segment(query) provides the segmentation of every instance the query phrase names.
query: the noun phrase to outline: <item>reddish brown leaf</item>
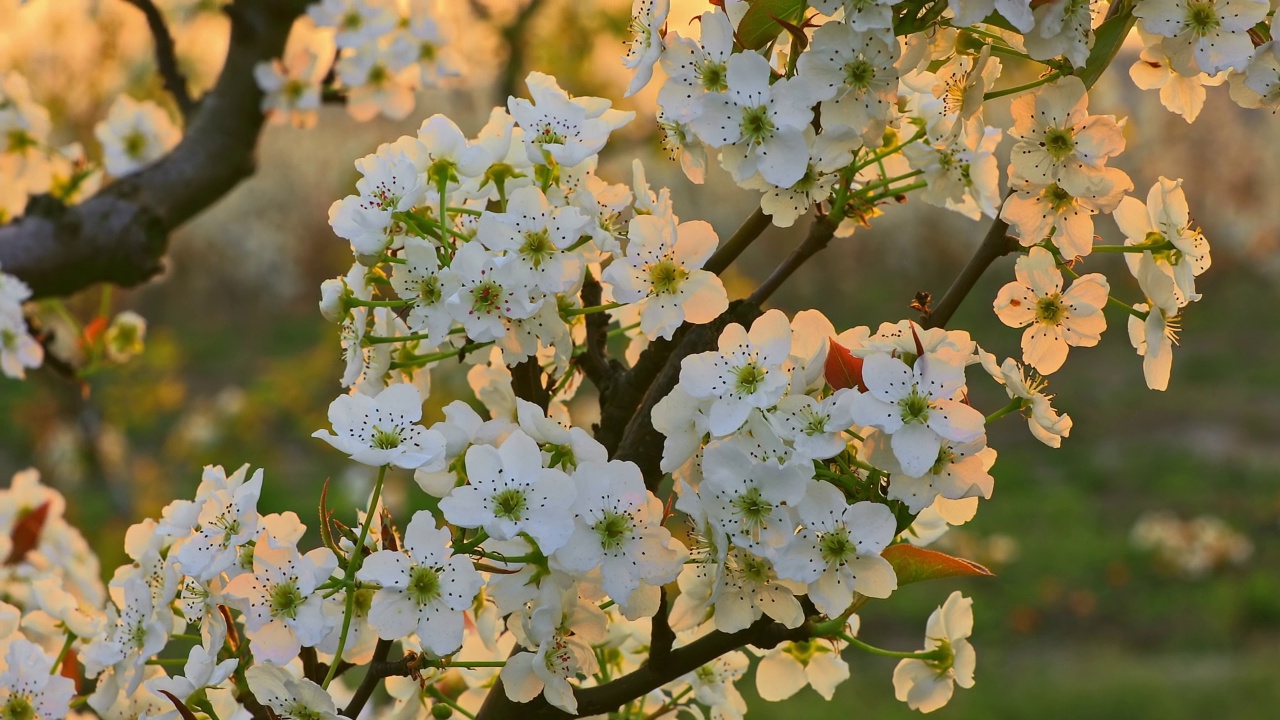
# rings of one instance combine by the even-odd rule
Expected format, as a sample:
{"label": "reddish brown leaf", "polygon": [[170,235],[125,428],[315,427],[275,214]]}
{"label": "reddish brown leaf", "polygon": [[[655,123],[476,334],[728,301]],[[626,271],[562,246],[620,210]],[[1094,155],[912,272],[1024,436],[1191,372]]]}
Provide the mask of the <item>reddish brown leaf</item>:
{"label": "reddish brown leaf", "polygon": [[992,572],[981,565],[965,559],[953,557],[940,552],[914,546],[908,543],[903,543],[889,546],[881,555],[890,562],[896,572],[899,586],[926,580],[949,577],[980,576],[994,576]]}
{"label": "reddish brown leaf", "polygon": [[167,697],[173,704],[183,720],[197,720],[196,716],[179,698],[167,691],[161,690],[159,692]]}
{"label": "reddish brown leaf", "polygon": [[5,561],[5,565],[16,565],[24,560],[25,556],[38,545],[40,534],[46,522],[50,505],[47,501],[39,506],[22,514],[15,523],[11,533],[11,551]]}
{"label": "reddish brown leaf", "polygon": [[863,359],[853,356],[850,351],[831,339],[824,369],[826,381],[834,389],[839,389],[856,387],[863,392],[867,391],[862,372],[863,368]]}

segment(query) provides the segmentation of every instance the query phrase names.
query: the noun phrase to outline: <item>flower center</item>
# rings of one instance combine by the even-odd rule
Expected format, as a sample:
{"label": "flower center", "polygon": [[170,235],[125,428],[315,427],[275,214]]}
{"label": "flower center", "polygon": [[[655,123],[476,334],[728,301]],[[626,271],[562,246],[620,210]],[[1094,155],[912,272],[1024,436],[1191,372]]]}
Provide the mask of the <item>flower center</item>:
{"label": "flower center", "polygon": [[520,254],[529,260],[535,269],[540,267],[543,262],[550,258],[556,250],[546,229],[534,231],[528,231],[524,233],[524,241],[519,250]]}
{"label": "flower center", "polygon": [[855,91],[866,91],[875,79],[876,75],[875,67],[862,56],[844,65],[845,84]]}
{"label": "flower center", "polygon": [[1054,294],[1049,296],[1043,297],[1038,299],[1036,305],[1036,318],[1038,322],[1048,325],[1056,325],[1060,324],[1065,314],[1065,309],[1063,305],[1059,294]]}
{"label": "flower center", "polygon": [[389,429],[384,429],[375,425],[372,432],[371,443],[373,447],[384,450],[398,448],[401,442],[400,430],[397,426]]}
{"label": "flower center", "polygon": [[665,259],[650,266],[649,271],[650,280],[655,294],[673,294],[678,292],[680,285],[688,276],[689,272],[669,259]]}
{"label": "flower center", "polygon": [[1197,35],[1203,36],[1220,27],[1221,22],[1215,7],[1215,3],[1211,0],[1200,2],[1190,2],[1187,6],[1186,22]]}
{"label": "flower center", "polygon": [[429,276],[419,281],[418,288],[418,296],[419,304],[425,306],[434,305],[440,302],[442,298],[442,291],[437,276]]}
{"label": "flower center", "polygon": [[3,707],[0,707],[0,720],[35,720],[36,716],[35,710],[28,696],[24,694],[14,694],[9,697]]}
{"label": "flower center", "polygon": [[320,712],[307,706],[299,701],[295,701],[284,709],[284,714],[282,720],[323,720],[323,714]]}
{"label": "flower center", "polygon": [[898,402],[902,411],[901,417],[905,423],[916,422],[923,423],[927,421],[930,407],[929,399],[914,386],[909,394]]}
{"label": "flower center", "polygon": [[523,491],[513,488],[508,488],[498,493],[493,497],[494,513],[495,517],[517,521],[521,519],[526,508],[527,502]]}
{"label": "flower center", "polygon": [[1050,128],[1046,131],[1043,146],[1052,158],[1056,161],[1061,161],[1073,152],[1075,146],[1072,128]]}
{"label": "flower center", "polygon": [[702,87],[706,92],[719,93],[727,91],[727,68],[725,64],[713,61],[708,59],[703,61],[697,68],[695,73],[700,82]]}
{"label": "flower center", "polygon": [[772,512],[773,505],[762,497],[758,488],[753,487],[734,499],[732,504],[736,514],[740,516],[742,522],[753,535],[758,532]]}
{"label": "flower center", "polygon": [[564,144],[564,137],[549,123],[545,123],[542,127],[540,131],[536,133],[533,139],[533,144]]}
{"label": "flower center", "polygon": [[844,565],[849,557],[856,554],[856,547],[849,537],[847,528],[841,527],[834,531],[823,534],[819,542],[819,549],[822,559],[830,565]]}
{"label": "flower center", "polygon": [[735,383],[737,391],[743,395],[750,395],[755,393],[766,377],[767,371],[754,362],[750,362],[738,368],[735,375]]}
{"label": "flower center", "polygon": [[472,291],[473,304],[471,313],[491,314],[498,310],[503,294],[503,288],[494,281],[486,281],[476,286]]}
{"label": "flower center", "polygon": [[135,160],[141,160],[144,152],[147,147],[147,138],[142,132],[135,130],[126,135],[123,139],[123,148],[127,156]]}
{"label": "flower center", "polygon": [[269,593],[270,613],[272,617],[284,617],[295,620],[297,611],[303,603],[305,599],[297,588],[295,580],[290,579],[271,588]]}
{"label": "flower center", "polygon": [[1056,214],[1063,214],[1072,208],[1075,204],[1075,199],[1072,195],[1055,183],[1045,188],[1041,195],[1042,200],[1049,205]]}
{"label": "flower center", "polygon": [[419,566],[413,568],[410,574],[410,578],[406,592],[413,601],[420,605],[426,605],[438,599],[441,595],[439,574],[434,568]]}
{"label": "flower center", "polygon": [[631,519],[629,515],[621,513],[606,512],[603,518],[596,523],[593,528],[600,537],[602,548],[607,551],[618,549],[630,534],[632,527]]}
{"label": "flower center", "polygon": [[741,133],[744,138],[751,143],[758,145],[772,137],[775,131],[775,127],[769,116],[767,107],[762,105],[752,108],[744,108],[742,112]]}

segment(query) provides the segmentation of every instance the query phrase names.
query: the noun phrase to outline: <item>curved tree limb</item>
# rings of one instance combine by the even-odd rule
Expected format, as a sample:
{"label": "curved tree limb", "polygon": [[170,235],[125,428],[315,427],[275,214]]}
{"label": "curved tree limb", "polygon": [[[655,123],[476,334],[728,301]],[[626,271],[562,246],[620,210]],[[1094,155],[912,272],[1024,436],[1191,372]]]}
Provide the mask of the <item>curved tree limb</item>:
{"label": "curved tree limb", "polygon": [[305,8],[304,0],[235,0],[225,8],[232,21],[230,43],[224,67],[213,89],[201,99],[178,145],[157,162],[112,183],[81,204],[69,207],[47,197],[34,197],[26,215],[0,228],[0,269],[29,283],[36,297],[68,295],[102,281],[132,287],[160,273],[169,233],[209,206],[254,172],[256,144],[265,119],[260,107],[262,94],[252,74],[255,64],[280,56],[292,24]]}

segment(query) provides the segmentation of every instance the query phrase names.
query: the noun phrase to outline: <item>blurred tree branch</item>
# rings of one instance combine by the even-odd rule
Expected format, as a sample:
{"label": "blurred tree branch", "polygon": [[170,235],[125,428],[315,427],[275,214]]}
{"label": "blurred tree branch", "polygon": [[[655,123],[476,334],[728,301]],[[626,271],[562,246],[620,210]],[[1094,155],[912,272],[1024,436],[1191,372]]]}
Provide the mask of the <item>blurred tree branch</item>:
{"label": "blurred tree branch", "polygon": [[0,228],[0,268],[30,284],[36,297],[68,295],[102,281],[132,287],[160,273],[169,233],[214,203],[254,172],[256,143],[265,119],[260,107],[263,96],[252,74],[255,64],[280,56],[294,21],[305,10],[305,0],[235,0],[224,8],[231,19],[231,36],[225,65],[213,89],[199,101],[188,121],[182,141],[160,160],[112,183],[81,204],[69,207],[46,195],[33,198],[25,215]]}
{"label": "blurred tree branch", "polygon": [[178,66],[174,41],[163,14],[152,0],[123,0],[142,12],[154,39],[157,70],[167,91],[171,94],[183,117],[188,119],[196,108],[190,93],[186,79]]}

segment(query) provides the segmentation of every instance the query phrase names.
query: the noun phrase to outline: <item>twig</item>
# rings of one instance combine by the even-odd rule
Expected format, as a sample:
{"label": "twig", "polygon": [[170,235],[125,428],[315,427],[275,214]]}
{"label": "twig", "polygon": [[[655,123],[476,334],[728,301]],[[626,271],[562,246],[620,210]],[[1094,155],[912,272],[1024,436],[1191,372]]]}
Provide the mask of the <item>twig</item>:
{"label": "twig", "polygon": [[382,679],[393,676],[408,676],[417,657],[414,653],[407,654],[398,661],[388,663],[386,660],[394,641],[379,639],[367,672],[352,698],[341,714],[350,718],[356,718],[367,702]]}
{"label": "twig", "polygon": [[762,304],[802,265],[811,257],[825,248],[833,237],[838,224],[829,217],[816,217],[806,237],[793,251],[748,298],[748,302],[758,305]]}
{"label": "twig", "polygon": [[675,634],[670,626],[669,621],[671,601],[670,596],[665,587],[660,589],[660,602],[658,610],[652,619],[649,658],[648,663],[660,665],[665,663],[671,652],[675,639]]}
{"label": "twig", "polygon": [[738,229],[708,260],[702,269],[719,274],[729,267],[743,251],[771,225],[771,218],[758,207],[742,224]]}
{"label": "twig", "polygon": [[[608,357],[607,348],[610,315],[606,312],[586,314],[585,319],[586,338],[585,343],[585,351],[574,360],[599,392],[602,407],[607,401],[614,385],[625,372],[625,368],[619,362]],[[581,299],[584,307],[600,306],[602,299],[602,285],[588,272],[582,286]]]}
{"label": "twig", "polygon": [[152,0],[123,0],[127,3],[135,7],[143,13],[154,40],[157,70],[161,77],[165,88],[172,96],[184,118],[190,117],[195,108],[195,104],[189,92],[186,78],[178,66],[174,41],[163,14]]}
{"label": "twig", "polygon": [[925,328],[944,327],[990,264],[1000,257],[1012,252],[1019,246],[1018,242],[1007,234],[1009,227],[1004,220],[997,218],[989,228],[981,244],[941,299],[933,305],[931,312],[920,319]]}
{"label": "twig", "polygon": [[524,58],[526,50],[526,29],[540,8],[544,0],[529,0],[528,4],[521,9],[511,23],[502,29],[501,33],[508,49],[507,61],[499,77],[498,89],[498,104],[505,107],[508,98],[516,95],[521,71],[524,66]]}

